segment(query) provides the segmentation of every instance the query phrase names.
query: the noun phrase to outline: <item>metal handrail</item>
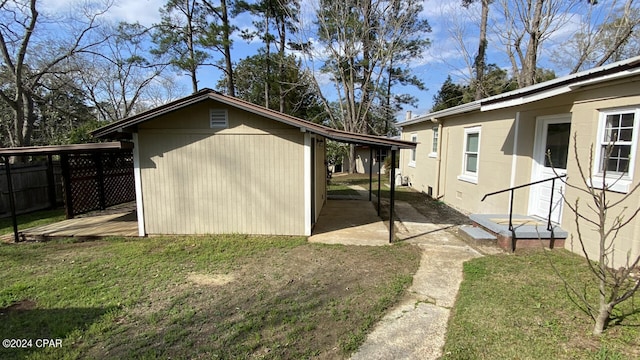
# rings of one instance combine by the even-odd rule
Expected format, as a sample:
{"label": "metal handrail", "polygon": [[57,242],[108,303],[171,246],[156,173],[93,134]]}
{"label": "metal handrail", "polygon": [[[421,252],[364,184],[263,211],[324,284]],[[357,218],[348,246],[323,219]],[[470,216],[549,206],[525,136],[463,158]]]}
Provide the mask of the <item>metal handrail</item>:
{"label": "metal handrail", "polygon": [[510,191],[510,197],[509,220],[509,230],[513,232],[513,227],[512,218],[513,212],[514,190],[535,185],[549,181],[552,181],[551,196],[550,200],[549,213],[547,217],[547,230],[552,232],[551,219],[551,215],[553,208],[553,198],[555,186],[555,180],[566,177],[566,173],[555,177],[541,180],[529,183],[494,192],[485,194],[481,200],[482,203],[487,197],[505,192]]}

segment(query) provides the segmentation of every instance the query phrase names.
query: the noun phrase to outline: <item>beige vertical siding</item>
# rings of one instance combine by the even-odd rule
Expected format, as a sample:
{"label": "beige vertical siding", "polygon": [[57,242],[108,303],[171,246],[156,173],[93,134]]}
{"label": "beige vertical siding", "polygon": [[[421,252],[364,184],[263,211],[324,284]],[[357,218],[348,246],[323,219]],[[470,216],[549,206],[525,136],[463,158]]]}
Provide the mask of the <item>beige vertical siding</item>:
{"label": "beige vertical siding", "polygon": [[144,124],[139,130],[142,185],[146,231],[149,234],[186,234],[229,233],[304,235],[304,188],[303,134],[297,129],[241,111],[229,109],[229,128],[217,131],[208,128],[208,109],[222,106],[212,102],[180,111]]}

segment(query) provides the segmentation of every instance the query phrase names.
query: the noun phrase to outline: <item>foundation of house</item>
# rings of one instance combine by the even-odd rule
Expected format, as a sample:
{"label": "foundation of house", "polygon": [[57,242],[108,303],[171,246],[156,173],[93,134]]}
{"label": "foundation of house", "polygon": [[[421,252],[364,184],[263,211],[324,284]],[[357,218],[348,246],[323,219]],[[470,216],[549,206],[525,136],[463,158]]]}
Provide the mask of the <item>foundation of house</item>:
{"label": "foundation of house", "polygon": [[502,214],[471,214],[470,218],[473,224],[472,226],[464,226],[460,228],[459,234],[464,237],[471,240],[480,242],[485,241],[494,242],[500,247],[508,251],[517,251],[517,249],[534,248],[563,248],[568,233],[556,224],[552,224],[551,229],[547,229],[547,225],[546,221],[531,216],[513,215],[512,220],[512,230],[509,229],[509,216]]}

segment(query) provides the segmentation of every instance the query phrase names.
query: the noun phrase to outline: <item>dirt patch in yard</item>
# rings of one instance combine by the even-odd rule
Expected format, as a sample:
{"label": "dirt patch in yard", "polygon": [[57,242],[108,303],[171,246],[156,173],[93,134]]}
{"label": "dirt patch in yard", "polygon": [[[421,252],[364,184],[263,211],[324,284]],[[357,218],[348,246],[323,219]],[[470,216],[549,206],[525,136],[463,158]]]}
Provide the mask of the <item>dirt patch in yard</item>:
{"label": "dirt patch in yard", "polygon": [[222,286],[230,283],[235,280],[235,276],[228,274],[206,274],[192,273],[187,276],[187,280],[197,285],[212,286]]}
{"label": "dirt patch in yard", "polygon": [[297,358],[332,359],[347,358],[363,341],[367,333],[388,307],[398,301],[410,283],[419,263],[420,249],[407,244],[390,247],[374,247],[310,244],[287,248],[273,248],[248,256],[235,259],[232,263],[220,264],[213,261],[186,266],[165,281],[156,281],[143,298],[112,325],[108,340],[95,342],[86,353],[87,357],[108,357],[113,358],[154,356],[172,358],[228,358],[292,359]]}

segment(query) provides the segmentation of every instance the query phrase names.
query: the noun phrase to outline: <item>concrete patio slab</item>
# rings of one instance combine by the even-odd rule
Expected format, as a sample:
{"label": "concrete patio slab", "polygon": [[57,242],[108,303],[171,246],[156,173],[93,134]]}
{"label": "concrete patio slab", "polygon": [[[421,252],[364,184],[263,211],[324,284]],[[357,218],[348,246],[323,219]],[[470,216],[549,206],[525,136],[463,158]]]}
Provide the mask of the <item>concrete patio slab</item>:
{"label": "concrete patio slab", "polygon": [[321,212],[317,222],[314,227],[312,235],[307,241],[314,242],[332,244],[380,246],[389,244],[389,232],[387,227],[377,214],[375,207],[371,202],[359,200],[328,200]]}

